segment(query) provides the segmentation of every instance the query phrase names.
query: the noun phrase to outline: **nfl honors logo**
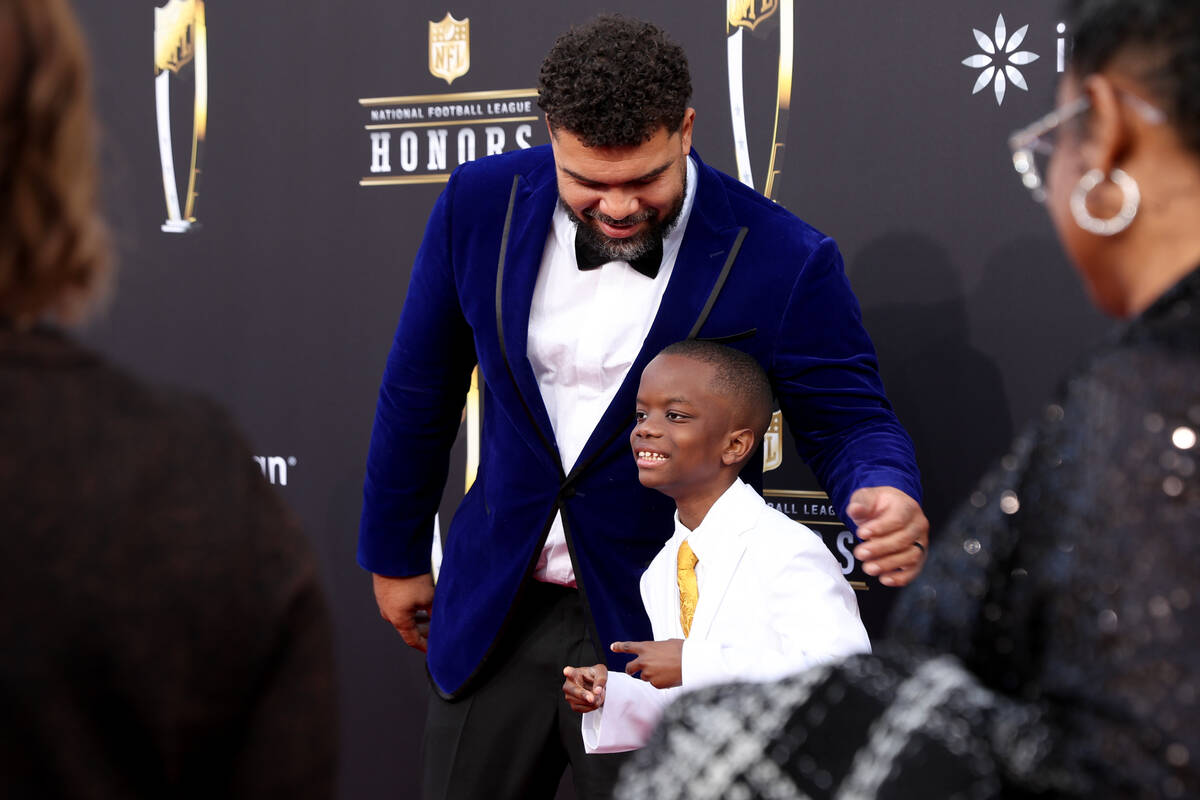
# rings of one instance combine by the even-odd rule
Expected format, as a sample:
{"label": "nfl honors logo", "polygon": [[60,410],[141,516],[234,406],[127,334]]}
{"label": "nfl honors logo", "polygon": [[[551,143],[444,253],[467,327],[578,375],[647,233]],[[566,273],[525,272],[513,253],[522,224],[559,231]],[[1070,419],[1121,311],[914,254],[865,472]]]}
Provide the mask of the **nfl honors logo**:
{"label": "nfl honors logo", "polygon": [[[540,144],[544,120],[536,107],[536,88],[446,92],[362,98],[357,102],[366,112],[364,128],[369,139],[370,172],[359,180],[359,186],[385,186],[445,183],[456,166],[484,157]],[[448,11],[442,20],[428,22],[428,73],[449,84],[468,73],[471,65],[469,19],[456,20]]]}
{"label": "nfl honors logo", "polygon": [[429,70],[434,77],[443,78],[449,85],[457,78],[466,74],[470,67],[469,19],[457,20],[448,12],[440,22],[429,21]]}

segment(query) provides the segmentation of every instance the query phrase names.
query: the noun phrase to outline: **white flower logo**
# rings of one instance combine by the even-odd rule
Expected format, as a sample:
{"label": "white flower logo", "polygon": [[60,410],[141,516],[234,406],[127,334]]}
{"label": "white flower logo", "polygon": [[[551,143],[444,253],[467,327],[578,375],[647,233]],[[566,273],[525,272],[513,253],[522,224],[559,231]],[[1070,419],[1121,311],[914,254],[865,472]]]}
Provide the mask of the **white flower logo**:
{"label": "white flower logo", "polygon": [[1002,105],[1008,81],[1022,90],[1028,91],[1028,86],[1023,75],[1014,65],[1026,65],[1038,59],[1038,55],[1028,51],[1015,52],[1026,36],[1030,25],[1023,26],[1008,37],[1003,16],[999,15],[996,24],[994,41],[978,29],[973,29],[974,36],[983,52],[965,59],[961,62],[969,68],[982,69],[973,89],[973,95],[978,93],[994,80],[994,88],[997,104]]}

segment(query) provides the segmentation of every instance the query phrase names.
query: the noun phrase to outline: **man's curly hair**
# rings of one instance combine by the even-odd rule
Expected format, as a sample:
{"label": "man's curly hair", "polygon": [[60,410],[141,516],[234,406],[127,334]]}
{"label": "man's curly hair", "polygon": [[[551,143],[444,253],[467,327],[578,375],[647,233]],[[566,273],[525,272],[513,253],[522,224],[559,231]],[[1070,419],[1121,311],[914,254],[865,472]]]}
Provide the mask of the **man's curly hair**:
{"label": "man's curly hair", "polygon": [[28,322],[51,313],[64,322],[79,322],[108,286],[110,259],[107,233],[97,209],[95,136],[86,48],[79,27],[66,0],[0,0],[0,147],[0,318]]}
{"label": "man's curly hair", "polygon": [[636,146],[649,140],[661,126],[672,134],[680,129],[692,90],[687,60],[683,50],[654,25],[618,15],[599,15],[581,27],[572,28],[559,37],[543,62],[539,78],[539,106],[543,109],[553,130],[564,129],[579,137],[587,147],[613,147]]}

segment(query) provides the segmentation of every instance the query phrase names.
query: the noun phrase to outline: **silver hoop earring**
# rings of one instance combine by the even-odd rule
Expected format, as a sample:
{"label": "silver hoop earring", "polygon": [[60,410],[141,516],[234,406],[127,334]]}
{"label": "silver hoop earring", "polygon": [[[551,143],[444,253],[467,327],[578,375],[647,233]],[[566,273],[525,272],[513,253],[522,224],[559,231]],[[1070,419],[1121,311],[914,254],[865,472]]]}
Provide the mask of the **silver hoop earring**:
{"label": "silver hoop earring", "polygon": [[1086,200],[1089,194],[1107,178],[1100,169],[1092,169],[1083,176],[1073,191],[1070,200],[1070,207],[1077,225],[1084,230],[1096,235],[1108,237],[1113,236],[1127,229],[1137,215],[1140,204],[1140,191],[1137,182],[1123,170],[1113,169],[1108,177],[1123,193],[1123,205],[1116,215],[1108,219],[1100,219],[1093,216],[1087,208]]}

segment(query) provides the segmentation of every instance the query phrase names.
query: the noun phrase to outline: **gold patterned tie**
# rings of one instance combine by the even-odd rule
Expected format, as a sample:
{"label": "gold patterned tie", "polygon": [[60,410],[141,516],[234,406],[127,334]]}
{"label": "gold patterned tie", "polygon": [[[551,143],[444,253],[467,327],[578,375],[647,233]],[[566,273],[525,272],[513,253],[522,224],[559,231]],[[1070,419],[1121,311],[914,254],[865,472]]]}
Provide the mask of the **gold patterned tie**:
{"label": "gold patterned tie", "polygon": [[677,572],[677,580],[680,596],[680,619],[685,639],[689,634],[698,600],[698,589],[695,569],[698,559],[688,542],[684,541],[680,546],[678,551]]}

